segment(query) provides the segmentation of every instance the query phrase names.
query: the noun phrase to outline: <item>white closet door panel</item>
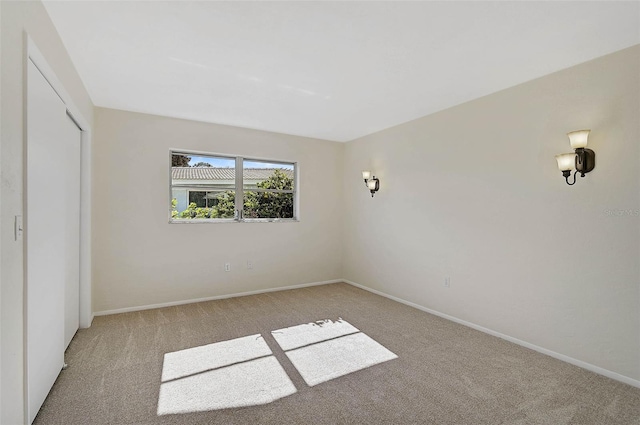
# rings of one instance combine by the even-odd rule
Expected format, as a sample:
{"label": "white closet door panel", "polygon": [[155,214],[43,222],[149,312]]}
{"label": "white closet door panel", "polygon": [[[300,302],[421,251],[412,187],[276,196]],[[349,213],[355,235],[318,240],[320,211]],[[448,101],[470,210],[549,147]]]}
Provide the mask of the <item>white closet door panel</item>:
{"label": "white closet door panel", "polygon": [[67,260],[65,252],[66,244],[66,227],[64,218],[67,213],[64,164],[66,163],[65,154],[57,142],[66,136],[66,108],[52,88],[34,65],[28,60],[27,130],[28,134],[27,151],[27,177],[26,181],[27,201],[26,211],[27,273],[27,383],[29,424],[33,420],[57,377],[64,363],[65,271]]}
{"label": "white closet door panel", "polygon": [[79,327],[79,260],[80,254],[79,250],[80,232],[80,196],[81,132],[72,120],[66,115],[65,135],[60,141],[59,151],[64,158],[63,179],[65,215],[61,217],[65,225],[65,253],[66,257],[65,270],[65,311],[64,344],[65,350]]}

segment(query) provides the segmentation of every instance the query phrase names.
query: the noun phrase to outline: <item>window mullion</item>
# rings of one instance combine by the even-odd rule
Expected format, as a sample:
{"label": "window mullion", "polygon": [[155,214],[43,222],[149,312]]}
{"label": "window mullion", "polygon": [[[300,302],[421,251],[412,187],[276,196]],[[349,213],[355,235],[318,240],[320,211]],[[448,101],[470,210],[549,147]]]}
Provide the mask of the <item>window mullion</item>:
{"label": "window mullion", "polygon": [[235,199],[236,221],[242,221],[242,215],[244,203],[243,180],[243,157],[235,157]]}

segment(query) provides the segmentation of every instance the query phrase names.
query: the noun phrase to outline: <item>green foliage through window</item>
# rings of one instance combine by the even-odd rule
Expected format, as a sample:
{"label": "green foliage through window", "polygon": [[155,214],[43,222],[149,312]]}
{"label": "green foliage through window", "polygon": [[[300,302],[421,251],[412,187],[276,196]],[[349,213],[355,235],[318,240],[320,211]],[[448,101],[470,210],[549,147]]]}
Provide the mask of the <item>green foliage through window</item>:
{"label": "green foliage through window", "polygon": [[276,169],[269,178],[257,184],[258,189],[254,190],[246,190],[244,193],[244,204],[243,213],[245,218],[293,218],[294,203],[293,200],[293,193],[281,192],[263,192],[259,189],[272,190],[293,190],[293,178],[288,176],[282,171]]}

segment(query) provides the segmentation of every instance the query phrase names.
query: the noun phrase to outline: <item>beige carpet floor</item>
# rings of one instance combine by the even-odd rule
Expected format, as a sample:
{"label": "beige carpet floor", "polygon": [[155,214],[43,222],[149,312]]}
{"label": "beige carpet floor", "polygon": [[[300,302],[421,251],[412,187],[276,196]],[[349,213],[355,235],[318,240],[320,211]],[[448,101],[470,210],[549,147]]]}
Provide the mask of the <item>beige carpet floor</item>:
{"label": "beige carpet floor", "polygon": [[[79,331],[68,348],[65,358],[70,367],[61,373],[35,421],[37,425],[62,424],[436,424],[474,425],[489,424],[573,424],[640,425],[640,390],[527,349],[345,284],[333,284],[321,286],[116,315],[96,317],[91,328]],[[257,334],[261,334],[295,387],[295,393],[268,404],[192,413],[157,415],[164,354]],[[307,385],[300,373],[271,336],[271,331],[326,319],[342,319],[396,355],[393,359],[311,386]]]}

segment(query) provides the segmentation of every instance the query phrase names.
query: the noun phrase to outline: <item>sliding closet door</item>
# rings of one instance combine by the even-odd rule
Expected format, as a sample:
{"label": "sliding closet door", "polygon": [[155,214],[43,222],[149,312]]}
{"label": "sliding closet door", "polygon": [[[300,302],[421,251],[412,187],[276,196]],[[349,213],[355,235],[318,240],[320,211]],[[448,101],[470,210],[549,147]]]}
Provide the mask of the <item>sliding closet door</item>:
{"label": "sliding closet door", "polygon": [[[77,330],[78,307],[75,305],[75,323],[66,330],[66,318],[65,305],[77,297],[78,280],[80,143],[79,130],[67,115],[65,105],[33,63],[29,59],[28,64],[26,183],[27,204],[25,214],[26,251],[27,395],[29,423],[32,422],[63,366],[66,344],[65,331],[70,334],[73,325]],[[75,286],[73,295],[70,286]]]}
{"label": "sliding closet door", "polygon": [[64,221],[65,229],[65,298],[64,345],[66,349],[79,327],[79,306],[80,266],[79,262],[80,256],[80,194],[81,156],[80,152],[81,146],[81,131],[69,117],[64,116],[64,134],[60,141],[59,148],[60,153],[64,160],[63,179],[62,183],[64,196],[65,216],[59,218]]}

